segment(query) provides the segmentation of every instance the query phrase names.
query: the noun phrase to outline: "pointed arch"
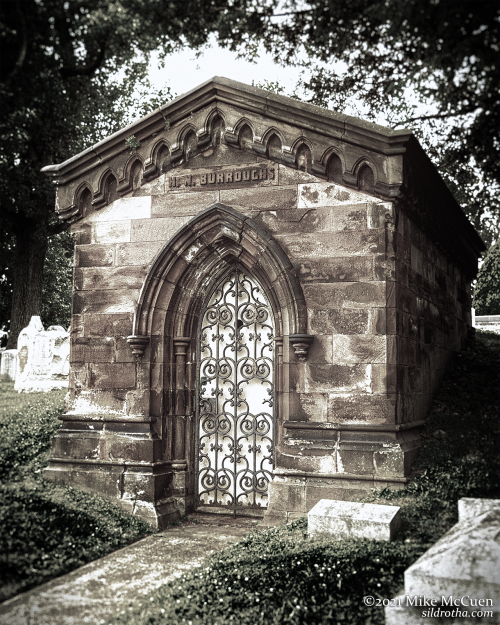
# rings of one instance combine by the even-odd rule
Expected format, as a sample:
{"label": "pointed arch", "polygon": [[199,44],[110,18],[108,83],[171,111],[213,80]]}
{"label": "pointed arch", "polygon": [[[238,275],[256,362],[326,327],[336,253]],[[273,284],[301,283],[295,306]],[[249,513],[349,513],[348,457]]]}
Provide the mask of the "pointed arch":
{"label": "pointed arch", "polygon": [[217,203],[200,213],[178,231],[157,255],[146,278],[138,300],[133,326],[133,335],[145,337],[160,332],[170,336],[193,336],[196,320],[208,289],[222,274],[236,260],[257,278],[265,290],[272,307],[278,336],[307,333],[307,317],[305,300],[301,286],[290,261],[280,246],[269,233],[250,218],[227,206]]}

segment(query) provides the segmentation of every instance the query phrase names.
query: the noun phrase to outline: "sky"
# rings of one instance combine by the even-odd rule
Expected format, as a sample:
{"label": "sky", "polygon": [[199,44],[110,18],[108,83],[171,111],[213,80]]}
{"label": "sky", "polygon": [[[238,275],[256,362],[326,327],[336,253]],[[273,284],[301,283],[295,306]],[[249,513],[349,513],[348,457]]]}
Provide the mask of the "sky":
{"label": "sky", "polygon": [[165,68],[161,69],[157,68],[157,56],[153,55],[150,67],[150,78],[155,87],[161,87],[166,84],[171,88],[172,93],[178,96],[192,89],[214,76],[220,76],[239,81],[251,85],[253,81],[257,83],[267,80],[273,82],[279,81],[284,88],[286,94],[292,94],[299,79],[299,69],[290,67],[280,67],[274,63],[272,57],[262,50],[259,58],[255,64],[237,58],[237,54],[214,45],[204,51],[201,57],[197,58],[194,51],[187,49],[171,55],[167,57]]}

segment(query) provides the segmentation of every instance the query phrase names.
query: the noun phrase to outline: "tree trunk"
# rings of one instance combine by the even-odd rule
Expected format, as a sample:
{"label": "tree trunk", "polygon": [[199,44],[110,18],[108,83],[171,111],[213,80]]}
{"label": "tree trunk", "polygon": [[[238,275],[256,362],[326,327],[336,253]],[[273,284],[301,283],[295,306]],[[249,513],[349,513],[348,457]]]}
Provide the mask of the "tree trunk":
{"label": "tree trunk", "polygon": [[32,316],[41,314],[43,279],[44,262],[48,246],[48,239],[46,230],[41,224],[39,229],[25,230],[16,236],[16,249],[13,280],[13,288],[12,307],[9,336],[7,345],[7,349],[16,349],[19,334],[29,323]]}

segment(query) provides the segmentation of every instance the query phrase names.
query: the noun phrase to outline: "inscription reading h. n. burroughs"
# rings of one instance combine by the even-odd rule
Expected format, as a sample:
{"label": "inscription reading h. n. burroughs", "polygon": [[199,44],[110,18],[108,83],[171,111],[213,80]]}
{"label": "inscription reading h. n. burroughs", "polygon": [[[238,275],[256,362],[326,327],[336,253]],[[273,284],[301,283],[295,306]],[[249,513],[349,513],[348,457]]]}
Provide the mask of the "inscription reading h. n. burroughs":
{"label": "inscription reading h. n. burroughs", "polygon": [[275,168],[253,167],[247,167],[248,168],[229,169],[179,176],[170,176],[168,179],[168,185],[170,189],[184,187],[203,186],[238,183],[248,183],[272,180],[275,180]]}

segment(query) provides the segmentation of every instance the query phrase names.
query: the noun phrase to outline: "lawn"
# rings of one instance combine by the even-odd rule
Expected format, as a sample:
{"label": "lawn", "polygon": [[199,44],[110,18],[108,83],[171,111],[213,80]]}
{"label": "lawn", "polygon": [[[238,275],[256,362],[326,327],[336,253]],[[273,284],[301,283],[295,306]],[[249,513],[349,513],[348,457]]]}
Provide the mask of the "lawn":
{"label": "lawn", "polygon": [[[367,501],[401,506],[403,526],[397,540],[391,543],[368,541],[311,541],[307,536],[306,518],[284,527],[253,533],[239,543],[211,556],[204,565],[132,604],[109,623],[115,625],[180,625],[221,625],[234,622],[242,625],[321,624],[375,625],[384,623],[383,608],[364,606],[364,595],[390,599],[403,587],[403,571],[457,521],[457,500],[461,497],[500,497],[500,461],[498,453],[498,379],[500,368],[500,336],[479,332],[474,348],[461,354],[441,385],[424,433],[424,445],[411,481],[405,490],[375,492]],[[10,384],[2,383],[0,398],[0,473],[3,481],[0,514],[0,565],[4,599],[20,591],[68,571],[150,532],[149,527],[101,498],[44,482],[40,471],[47,462],[50,439],[59,426],[63,402],[63,393],[16,395]]]}
{"label": "lawn", "polygon": [[46,482],[42,477],[42,471],[48,460],[51,438],[60,426],[59,416],[63,410],[65,392],[19,394],[13,390],[13,383],[0,381],[0,601],[80,566],[153,531],[146,523],[129,515],[100,497]]}

